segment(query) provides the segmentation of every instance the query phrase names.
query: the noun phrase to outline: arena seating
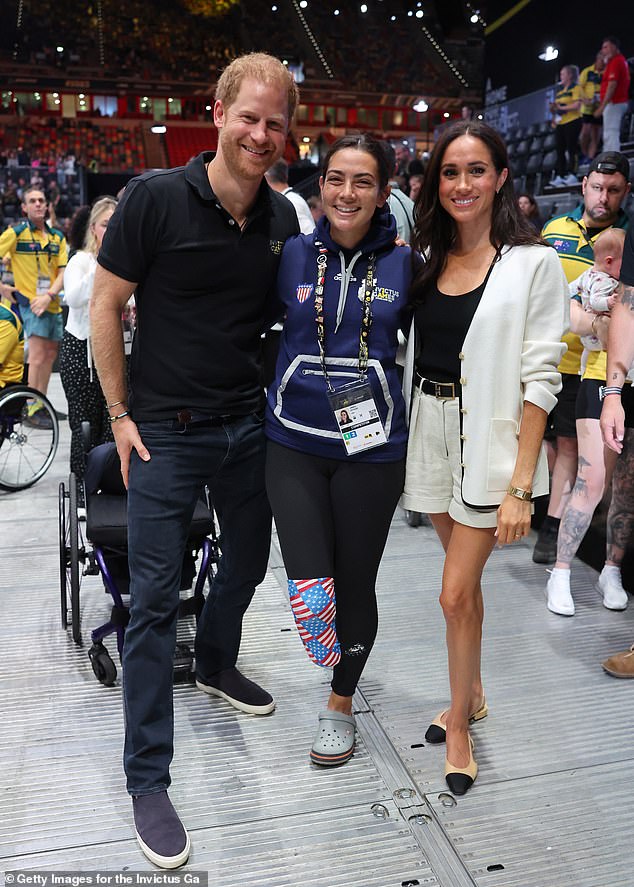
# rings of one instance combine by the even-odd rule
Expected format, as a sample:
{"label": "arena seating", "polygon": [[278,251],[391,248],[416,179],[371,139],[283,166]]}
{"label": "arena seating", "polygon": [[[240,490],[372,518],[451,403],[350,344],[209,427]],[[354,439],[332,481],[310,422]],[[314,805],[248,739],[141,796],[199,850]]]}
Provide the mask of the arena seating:
{"label": "arena seating", "polygon": [[190,158],[205,150],[215,150],[217,142],[217,134],[215,129],[211,126],[203,128],[180,126],[168,124],[165,139],[165,143],[170,167],[185,165]]}

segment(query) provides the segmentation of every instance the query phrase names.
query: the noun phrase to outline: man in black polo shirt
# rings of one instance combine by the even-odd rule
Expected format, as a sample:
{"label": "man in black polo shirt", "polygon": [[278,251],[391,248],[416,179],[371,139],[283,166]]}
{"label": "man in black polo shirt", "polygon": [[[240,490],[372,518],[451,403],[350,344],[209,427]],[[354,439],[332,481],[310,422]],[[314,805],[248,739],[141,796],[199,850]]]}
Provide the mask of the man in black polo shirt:
{"label": "man in black polo shirt", "polygon": [[[291,75],[279,61],[259,52],[235,60],[223,73],[217,86],[213,120],[220,133],[217,154],[202,153],[184,168],[147,173],[130,183],[109,225],[99,259],[92,303],[93,352],[110,412],[128,494],[128,536],[131,583],[131,605],[123,658],[126,731],[124,761],[138,841],[147,858],[163,868],[182,866],[190,852],[190,840],[167,796],[173,750],[172,674],[182,557],[191,516],[202,486],[208,483],[221,527],[223,558],[198,625],[196,641],[196,686],[251,714],[267,714],[275,708],[271,696],[236,670],[243,615],[266,571],[270,542],[271,517],[264,487],[264,440],[261,426],[258,351],[282,246],[299,229],[292,205],[262,180],[267,168],[281,156],[299,94]],[[136,292],[137,328],[132,353],[128,399],[120,315],[131,293]]]}

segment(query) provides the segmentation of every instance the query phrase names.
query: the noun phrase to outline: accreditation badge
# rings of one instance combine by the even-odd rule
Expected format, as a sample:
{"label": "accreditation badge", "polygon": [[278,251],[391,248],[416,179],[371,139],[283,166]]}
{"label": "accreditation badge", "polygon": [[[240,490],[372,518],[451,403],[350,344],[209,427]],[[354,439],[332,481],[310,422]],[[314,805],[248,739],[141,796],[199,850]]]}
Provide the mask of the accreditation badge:
{"label": "accreditation badge", "polygon": [[327,393],[347,454],[352,455],[388,442],[377,408],[371,386],[367,380],[363,379],[342,386]]}
{"label": "accreditation badge", "polygon": [[50,277],[40,273],[37,278],[36,285],[36,296],[47,294],[51,286],[51,282]]}

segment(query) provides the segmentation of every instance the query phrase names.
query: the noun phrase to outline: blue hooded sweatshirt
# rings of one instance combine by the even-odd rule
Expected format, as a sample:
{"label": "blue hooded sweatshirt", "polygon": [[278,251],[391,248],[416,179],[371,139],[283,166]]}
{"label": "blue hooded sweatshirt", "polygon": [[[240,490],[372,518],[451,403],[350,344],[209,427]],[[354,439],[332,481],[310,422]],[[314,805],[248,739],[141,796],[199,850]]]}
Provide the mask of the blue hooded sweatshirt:
{"label": "blue hooded sweatshirt", "polygon": [[[412,275],[412,259],[409,247],[395,247],[396,224],[387,207],[374,213],[370,230],[355,250],[344,250],[331,239],[328,219],[322,216],[313,234],[295,236],[285,243],[277,279],[277,295],[286,318],[281,339],[275,380],[268,389],[265,429],[267,437],[278,444],[313,455],[345,460],[372,462],[393,462],[405,457],[407,439],[406,414],[396,362],[398,330],[406,324],[408,294]],[[374,252],[375,268],[367,377],[388,439],[385,444],[348,456],[327,396],[328,389],[320,361],[315,308],[315,290],[319,249],[318,243],[327,248],[327,267],[323,298],[326,364],[332,385],[336,388],[359,378],[359,348],[366,274],[369,256]]]}

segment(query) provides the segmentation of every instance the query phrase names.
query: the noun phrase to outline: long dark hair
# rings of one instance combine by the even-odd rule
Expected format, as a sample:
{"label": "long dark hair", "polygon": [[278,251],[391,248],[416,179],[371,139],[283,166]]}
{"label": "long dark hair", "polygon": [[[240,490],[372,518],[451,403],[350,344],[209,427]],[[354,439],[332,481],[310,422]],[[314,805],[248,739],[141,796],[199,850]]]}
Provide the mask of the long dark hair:
{"label": "long dark hair", "polygon": [[461,120],[453,124],[443,132],[433,151],[429,161],[421,190],[415,205],[415,224],[412,240],[412,248],[424,254],[427,260],[420,269],[413,284],[412,295],[417,301],[429,283],[437,280],[445,266],[448,254],[455,243],[457,234],[455,222],[442,206],[439,199],[440,172],[446,150],[454,140],[464,135],[469,135],[482,141],[488,149],[494,166],[499,175],[506,167],[509,172],[493,203],[490,235],[491,245],[498,251],[504,246],[529,245],[544,243],[529,222],[520,211],[514,189],[506,147],[500,135],[489,125],[478,120]]}
{"label": "long dark hair", "polygon": [[336,140],[330,148],[323,161],[321,174],[325,177],[328,171],[332,158],[338,151],[349,148],[357,149],[371,155],[377,162],[379,190],[384,191],[389,181],[390,171],[386,154],[380,141],[368,133],[346,135]]}

